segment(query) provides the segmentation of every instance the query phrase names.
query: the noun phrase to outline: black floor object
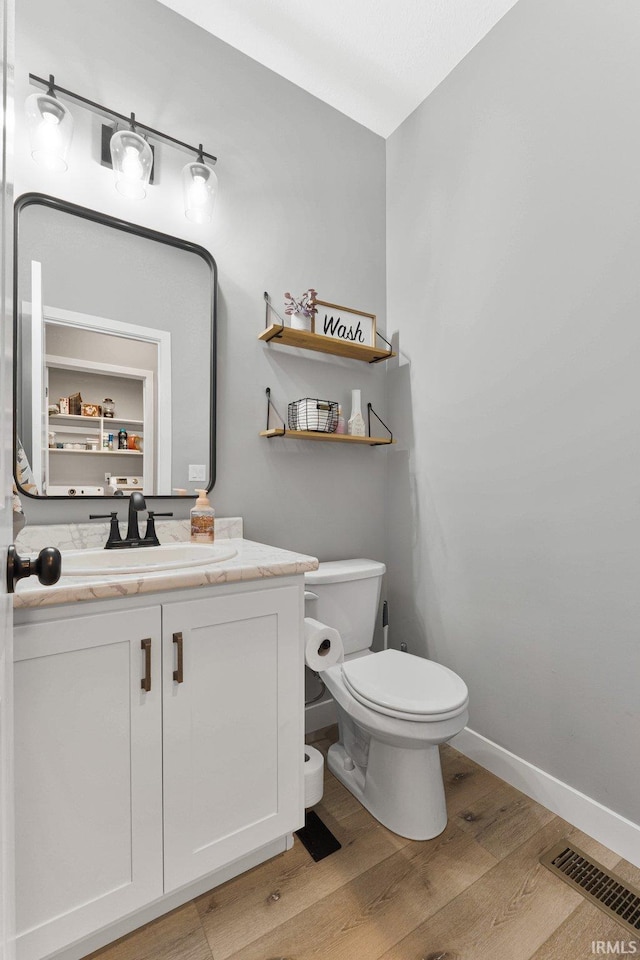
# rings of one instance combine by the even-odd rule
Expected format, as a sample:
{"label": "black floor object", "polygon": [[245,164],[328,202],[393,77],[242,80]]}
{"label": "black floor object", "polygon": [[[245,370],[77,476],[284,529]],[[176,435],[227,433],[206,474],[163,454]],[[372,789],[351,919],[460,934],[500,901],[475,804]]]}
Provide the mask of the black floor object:
{"label": "black floor object", "polygon": [[316,863],[341,849],[341,844],[313,810],[308,810],[305,815],[305,825],[295,833]]}

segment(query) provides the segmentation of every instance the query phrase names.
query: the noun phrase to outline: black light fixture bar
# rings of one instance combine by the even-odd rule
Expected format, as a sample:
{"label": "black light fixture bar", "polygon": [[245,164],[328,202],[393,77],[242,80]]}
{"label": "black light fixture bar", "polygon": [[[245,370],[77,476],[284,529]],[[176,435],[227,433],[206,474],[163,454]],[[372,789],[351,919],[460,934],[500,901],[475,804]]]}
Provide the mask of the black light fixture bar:
{"label": "black light fixture bar", "polygon": [[[79,104],[97,114],[105,118],[119,121],[128,125],[131,123],[131,116],[124,115],[111,109],[55,84],[53,75],[48,80],[29,73],[31,83],[43,86],[49,93],[54,92],[59,94],[63,97]],[[182,149],[188,153],[201,156],[213,164],[217,163],[217,157],[202,151],[202,145],[193,146],[140,122],[136,118],[135,123],[136,130],[144,131],[156,140],[167,143]]]}

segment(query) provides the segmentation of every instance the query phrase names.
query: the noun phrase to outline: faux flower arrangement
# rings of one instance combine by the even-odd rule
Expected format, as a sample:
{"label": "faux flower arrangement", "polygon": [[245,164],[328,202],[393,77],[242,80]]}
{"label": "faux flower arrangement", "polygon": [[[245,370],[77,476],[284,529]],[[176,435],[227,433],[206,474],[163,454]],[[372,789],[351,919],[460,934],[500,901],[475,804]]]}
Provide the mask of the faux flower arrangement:
{"label": "faux flower arrangement", "polygon": [[285,314],[290,315],[300,315],[310,320],[312,320],[316,313],[315,300],[317,296],[317,291],[311,288],[297,298],[293,297],[289,292],[285,292]]}

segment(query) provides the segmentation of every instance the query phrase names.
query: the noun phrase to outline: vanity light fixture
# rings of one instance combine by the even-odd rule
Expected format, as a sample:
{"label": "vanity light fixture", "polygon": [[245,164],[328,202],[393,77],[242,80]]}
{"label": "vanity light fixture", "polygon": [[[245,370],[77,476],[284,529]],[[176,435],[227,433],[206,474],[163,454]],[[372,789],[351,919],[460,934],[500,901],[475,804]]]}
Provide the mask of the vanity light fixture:
{"label": "vanity light fixture", "polygon": [[131,113],[130,128],[116,131],[110,139],[110,150],[115,180],[116,189],[124,196],[131,199],[143,199],[146,195],[146,190],[150,178],[153,161],[153,156],[151,148],[146,140],[135,129],[135,114]]}
{"label": "vanity light fixture", "polygon": [[[128,125],[109,136],[109,155],[103,162],[113,166],[117,191],[129,198],[140,199],[146,196],[147,185],[153,181],[154,155],[147,138],[196,155],[198,159],[187,164],[182,171],[185,213],[188,219],[196,223],[211,222],[218,181],[212,167],[218,161],[215,156],[204,151],[201,143],[197,148],[138,121],[133,113],[127,116],[55,84],[53,74],[47,80],[29,73],[30,83],[46,88],[46,93],[35,93],[27,98],[27,118],[32,144],[32,156],[38,163],[45,163],[53,169],[67,170],[66,159],[73,129],[73,120],[69,111],[60,101],[57,95],[73,102],[110,121]],[[54,140],[58,151],[54,155]]]}
{"label": "vanity light fixture", "polygon": [[28,97],[25,104],[27,125],[31,147],[31,155],[35,162],[49,170],[62,173],[68,169],[67,157],[73,134],[73,118],[67,107],[56,98],[54,76],[50,75],[48,83],[43,81],[47,86],[47,93],[34,93]]}
{"label": "vanity light fixture", "polygon": [[218,179],[213,169],[204,163],[203,146],[199,144],[197,160],[186,165],[182,171],[182,175],[185,215],[190,221],[197,223],[211,222],[218,184]]}

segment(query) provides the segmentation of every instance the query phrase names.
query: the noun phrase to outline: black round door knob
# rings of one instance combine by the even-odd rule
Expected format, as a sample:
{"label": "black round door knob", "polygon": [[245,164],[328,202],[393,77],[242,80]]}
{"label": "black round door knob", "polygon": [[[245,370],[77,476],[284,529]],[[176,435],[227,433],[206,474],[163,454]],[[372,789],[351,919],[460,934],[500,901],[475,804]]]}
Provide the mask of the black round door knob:
{"label": "black round door knob", "polygon": [[19,580],[36,574],[41,585],[50,586],[56,583],[60,579],[62,568],[62,561],[60,552],[57,548],[49,547],[43,548],[36,559],[22,558],[18,555],[15,545],[11,545],[8,549],[7,566],[7,591],[12,594],[15,590],[15,585]]}
{"label": "black round door knob", "polygon": [[50,586],[54,584],[60,579],[62,562],[60,552],[57,548],[47,547],[41,550],[35,562],[35,572],[38,577],[39,582],[43,585]]}

